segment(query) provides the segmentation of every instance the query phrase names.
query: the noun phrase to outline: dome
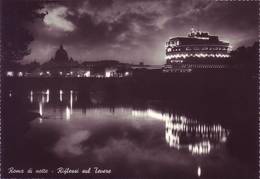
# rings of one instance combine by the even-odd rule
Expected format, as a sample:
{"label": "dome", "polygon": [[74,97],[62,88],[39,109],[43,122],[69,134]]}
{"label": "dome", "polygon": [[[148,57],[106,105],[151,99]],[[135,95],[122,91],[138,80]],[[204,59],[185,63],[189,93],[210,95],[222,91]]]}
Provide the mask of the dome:
{"label": "dome", "polygon": [[68,62],[69,61],[68,54],[65,49],[64,49],[62,45],[60,47],[56,52],[54,61],[57,62]]}

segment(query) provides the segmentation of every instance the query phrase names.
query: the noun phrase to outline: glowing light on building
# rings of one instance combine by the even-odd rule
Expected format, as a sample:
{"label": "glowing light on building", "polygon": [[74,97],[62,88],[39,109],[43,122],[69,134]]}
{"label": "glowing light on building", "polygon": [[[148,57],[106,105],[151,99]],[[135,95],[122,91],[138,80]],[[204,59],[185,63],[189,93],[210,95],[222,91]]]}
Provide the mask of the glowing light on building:
{"label": "glowing light on building", "polygon": [[[231,56],[228,54],[208,54],[202,53],[196,54],[197,53],[193,54],[180,54],[170,55],[166,55],[165,59],[169,60],[174,59],[178,59],[182,58],[184,59],[192,57],[203,58],[211,57],[222,58],[228,58]],[[178,61],[174,61],[172,62],[176,62]],[[182,60],[181,62],[183,62]]]}
{"label": "glowing light on building", "polygon": [[217,36],[208,35],[210,33],[197,31],[193,29],[189,35],[188,33],[188,37],[178,37],[170,38],[168,42],[166,42],[166,57],[165,55],[166,62],[165,66],[163,70],[165,72],[190,72],[194,69],[199,69],[212,68],[216,69],[221,68],[226,68],[230,62],[230,55],[229,44],[228,42],[220,41]]}
{"label": "glowing light on building", "polygon": [[23,73],[22,72],[18,72],[18,77],[22,77],[23,75]]}
{"label": "glowing light on building", "polygon": [[84,74],[84,77],[90,77],[90,71],[86,71]]}
{"label": "glowing light on building", "polygon": [[14,72],[12,71],[7,71],[6,75],[9,77],[13,77],[14,76]]}
{"label": "glowing light on building", "polygon": [[106,79],[107,78],[111,77],[111,72],[110,71],[106,71],[105,74]]}

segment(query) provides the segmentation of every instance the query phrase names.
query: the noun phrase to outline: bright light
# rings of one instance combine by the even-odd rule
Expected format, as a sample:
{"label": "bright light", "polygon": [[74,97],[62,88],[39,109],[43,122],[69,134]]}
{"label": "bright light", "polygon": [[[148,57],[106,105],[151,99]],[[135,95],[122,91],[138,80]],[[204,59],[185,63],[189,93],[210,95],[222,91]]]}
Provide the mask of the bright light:
{"label": "bright light", "polygon": [[125,72],[125,76],[129,76],[129,72]]}
{"label": "bright light", "polygon": [[43,108],[42,103],[39,103],[39,113],[42,117],[43,113],[43,109],[41,108]]}
{"label": "bright light", "polygon": [[189,146],[189,151],[193,154],[199,154],[197,155],[205,154],[209,154],[211,150],[211,145],[209,141],[205,142],[207,141],[202,141],[204,142],[199,143]]}
{"label": "bright light", "polygon": [[107,78],[111,77],[111,72],[110,71],[106,71],[105,76]]}
{"label": "bright light", "polygon": [[202,176],[201,175],[201,168],[202,167],[198,166],[197,173],[198,177]]}
{"label": "bright light", "polygon": [[10,71],[8,71],[7,74],[7,76],[12,77],[14,76],[14,72]]}
{"label": "bright light", "polygon": [[84,74],[84,77],[90,77],[90,71],[86,71]]}
{"label": "bright light", "polygon": [[71,115],[69,107],[67,105],[66,110],[66,120],[70,120],[70,115]]}
{"label": "bright light", "polygon": [[184,58],[184,59],[188,57],[195,57],[202,58],[209,57],[213,57],[222,58],[220,57],[227,58],[231,56],[228,54],[212,54],[200,53],[196,53],[194,54],[182,54],[166,55],[165,60],[166,58],[166,60],[174,58],[175,59]]}
{"label": "bright light", "polygon": [[23,76],[23,73],[22,72],[18,72],[18,76],[21,77]]}
{"label": "bright light", "polygon": [[70,114],[72,114],[73,108],[73,91],[71,89],[70,94]]}
{"label": "bright light", "polygon": [[48,88],[46,91],[47,97],[46,101],[48,104],[49,100],[49,95],[50,93]]}
{"label": "bright light", "polygon": [[60,92],[60,98],[59,96],[61,103],[63,99],[62,100],[63,91],[61,89]]}

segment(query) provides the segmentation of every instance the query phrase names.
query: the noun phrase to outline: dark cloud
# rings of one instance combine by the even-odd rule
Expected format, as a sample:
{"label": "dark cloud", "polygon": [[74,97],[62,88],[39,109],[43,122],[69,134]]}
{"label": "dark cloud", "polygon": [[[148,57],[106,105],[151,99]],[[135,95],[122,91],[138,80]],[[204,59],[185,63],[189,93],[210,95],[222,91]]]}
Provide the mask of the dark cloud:
{"label": "dark cloud", "polygon": [[101,9],[111,7],[112,3],[113,5],[113,0],[97,0],[99,1],[95,0],[89,0],[89,4],[94,8]]}
{"label": "dark cloud", "polygon": [[[63,43],[71,56],[80,61],[91,59],[113,58],[125,62],[136,63],[143,61],[147,64],[164,64],[164,43],[169,37],[176,36],[186,36],[192,26],[194,26],[209,33],[219,35],[221,39],[229,40],[235,48],[241,45],[251,45],[257,38],[257,34],[258,13],[257,2],[220,2],[200,0],[113,0],[80,0],[78,1],[69,1],[46,4],[43,11],[48,13],[44,20],[36,22],[31,28],[35,35],[35,41],[31,44],[32,54],[26,57],[27,61],[37,58],[42,61],[47,61],[54,53],[58,44]],[[48,49],[44,51],[43,48]]]}

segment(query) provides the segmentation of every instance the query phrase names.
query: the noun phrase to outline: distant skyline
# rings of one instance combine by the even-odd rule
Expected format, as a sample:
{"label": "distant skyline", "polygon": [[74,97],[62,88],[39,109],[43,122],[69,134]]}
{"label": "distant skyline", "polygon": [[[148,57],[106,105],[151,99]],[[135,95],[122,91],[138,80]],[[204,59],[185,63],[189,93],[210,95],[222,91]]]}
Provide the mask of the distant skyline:
{"label": "distant skyline", "polygon": [[21,63],[28,63],[36,60],[37,62],[44,63],[54,56],[54,54],[62,43],[71,58],[80,62],[88,60],[93,60],[114,59],[126,63],[137,63],[142,62],[146,64],[160,65],[165,63],[165,43],[170,37],[181,36],[186,36],[192,26],[202,31],[206,31],[213,35],[218,35],[220,40],[229,41],[234,50],[240,46],[251,46],[258,38],[258,2],[222,2],[202,0],[85,0],[65,1],[45,4],[41,12],[47,13],[43,20],[37,20],[28,27],[32,30],[35,40],[30,44],[31,52],[30,56],[25,56]]}

